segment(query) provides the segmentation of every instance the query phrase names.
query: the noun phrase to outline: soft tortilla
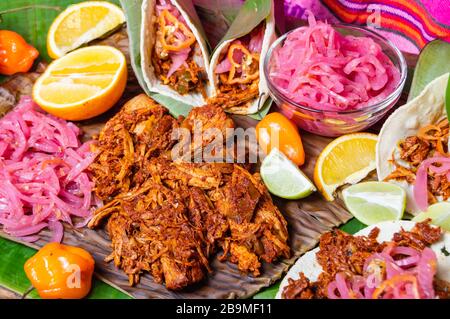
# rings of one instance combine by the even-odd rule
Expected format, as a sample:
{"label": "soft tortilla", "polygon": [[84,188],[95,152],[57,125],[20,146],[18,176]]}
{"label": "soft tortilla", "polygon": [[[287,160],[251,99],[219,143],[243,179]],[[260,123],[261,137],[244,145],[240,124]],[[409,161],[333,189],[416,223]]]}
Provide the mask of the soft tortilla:
{"label": "soft tortilla", "polygon": [[[259,64],[260,75],[259,88],[259,97],[250,102],[248,102],[243,106],[227,109],[226,112],[235,114],[246,115],[257,113],[262,108],[269,97],[269,91],[266,78],[265,78],[263,70],[264,66],[264,60],[272,43],[276,40],[275,23],[274,11],[272,8],[271,14],[267,17],[263,41],[261,54]],[[212,91],[213,96],[217,94],[217,90],[218,76],[214,74],[215,67],[218,65],[221,54],[228,49],[231,43],[237,39],[230,39],[220,44],[215,50],[212,57],[209,72],[209,78],[212,79]]]}
{"label": "soft tortilla", "polygon": [[[399,141],[409,136],[416,135],[419,129],[424,126],[430,124],[437,123],[446,117],[445,105],[445,93],[449,75],[448,73],[429,83],[420,95],[408,103],[397,109],[386,121],[383,126],[379,135],[376,151],[376,160],[378,179],[382,182],[389,174],[395,170],[395,166],[390,162],[393,153],[396,149]],[[407,204],[406,211],[414,215],[416,215],[421,212],[414,200],[413,195],[413,186],[404,181],[389,181],[399,185],[405,189],[407,196]]]}
{"label": "soft tortilla", "polygon": [[[142,5],[142,13],[143,19],[141,29],[141,62],[144,78],[149,90],[149,91],[162,94],[170,97],[186,104],[194,106],[202,106],[206,104],[206,102],[201,93],[191,93],[184,95],[179,94],[177,91],[168,86],[163,84],[155,75],[151,59],[151,55],[154,44],[155,32],[152,21],[154,14],[156,0],[145,0]],[[210,56],[206,39],[200,34],[202,34],[194,24],[190,16],[183,9],[177,0],[171,0],[171,3],[176,6],[187,23],[190,29],[195,36],[202,53],[206,74],[208,73]],[[209,95],[211,91],[210,84],[212,79],[208,79],[205,83],[207,94]]]}
{"label": "soft tortilla", "polygon": [[[288,279],[291,278],[295,280],[299,278],[299,273],[303,272],[308,279],[315,282],[322,271],[321,265],[316,261],[316,254],[320,248],[316,248],[308,252],[298,259],[294,265],[283,279],[275,299],[281,299],[283,290],[288,284]],[[371,230],[376,227],[380,228],[380,232],[377,238],[378,242],[390,241],[395,233],[401,230],[401,228],[408,231],[414,227],[416,223],[409,221],[387,221],[370,226],[356,233],[355,236],[368,236]],[[450,283],[450,256],[445,256],[443,249],[450,250],[450,235],[447,231],[442,237],[440,241],[430,246],[437,255],[438,267],[437,277]]]}

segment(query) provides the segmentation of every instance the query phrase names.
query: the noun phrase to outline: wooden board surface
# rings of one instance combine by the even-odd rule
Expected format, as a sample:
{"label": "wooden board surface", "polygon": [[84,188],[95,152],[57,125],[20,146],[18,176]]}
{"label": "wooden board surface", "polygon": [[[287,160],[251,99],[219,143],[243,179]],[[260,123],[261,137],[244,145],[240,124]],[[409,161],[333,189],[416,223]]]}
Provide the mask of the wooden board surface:
{"label": "wooden board surface", "polygon": [[[264,264],[262,275],[256,278],[240,273],[236,266],[228,262],[222,263],[215,258],[211,264],[214,271],[206,280],[181,292],[170,292],[162,285],[155,283],[149,275],[143,276],[139,285],[131,288],[128,284],[128,278],[111,263],[105,263],[104,259],[110,252],[110,240],[104,229],[95,230],[66,228],[64,243],[83,247],[92,253],[96,261],[96,271],[98,276],[106,281],[137,298],[245,298],[253,295],[263,288],[269,286],[282,277],[299,256],[311,249],[317,244],[320,235],[348,221],[352,217],[345,209],[340,198],[333,202],[326,202],[318,193],[300,201],[289,201],[273,198],[288,222],[290,238],[290,246],[293,252],[292,257],[272,264]],[[308,176],[312,179],[315,160],[323,148],[332,140],[304,132],[302,135],[308,162],[302,168]],[[98,132],[102,125],[118,108],[118,107],[100,118],[83,124],[88,137]],[[116,46],[127,54],[127,38],[125,33],[121,32],[102,43]],[[142,91],[135,80],[131,75],[126,92],[119,105]],[[254,126],[257,122],[247,117],[233,116],[237,125],[245,128]],[[50,233],[45,231],[42,235],[42,239],[30,246],[37,248],[48,242],[50,238]],[[13,298],[18,296],[6,290],[0,289],[0,297]],[[409,65],[413,67],[416,61],[416,56],[407,56]],[[407,87],[399,104],[404,104]],[[0,232],[1,236],[12,239]]]}

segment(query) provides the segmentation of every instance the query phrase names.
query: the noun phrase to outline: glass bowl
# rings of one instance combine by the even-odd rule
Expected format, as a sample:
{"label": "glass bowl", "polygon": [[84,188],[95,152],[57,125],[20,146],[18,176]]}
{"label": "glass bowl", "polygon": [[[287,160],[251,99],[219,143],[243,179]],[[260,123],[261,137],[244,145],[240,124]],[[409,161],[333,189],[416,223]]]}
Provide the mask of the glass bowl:
{"label": "glass bowl", "polygon": [[293,101],[281,92],[273,83],[269,75],[272,65],[272,53],[282,46],[286,38],[293,30],[285,34],[273,43],[269,50],[264,62],[264,72],[270,92],[271,96],[277,105],[278,110],[294,122],[302,129],[320,135],[334,137],[355,132],[362,131],[373,125],[383,117],[396,103],[399,99],[405,83],[407,74],[407,65],[404,57],[400,51],[392,42],[380,35],[366,28],[351,25],[341,24],[337,24],[332,26],[343,35],[347,35],[371,37],[375,42],[379,44],[382,50],[391,60],[400,73],[400,79],[394,91],[382,101],[376,104],[366,106],[358,110],[338,111],[327,111],[314,109],[297,103]]}

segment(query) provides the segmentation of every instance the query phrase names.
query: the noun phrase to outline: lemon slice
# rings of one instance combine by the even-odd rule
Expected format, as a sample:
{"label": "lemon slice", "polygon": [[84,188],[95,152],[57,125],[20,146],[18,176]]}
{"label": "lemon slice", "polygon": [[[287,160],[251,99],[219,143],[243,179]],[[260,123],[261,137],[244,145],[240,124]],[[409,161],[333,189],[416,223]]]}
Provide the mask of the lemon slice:
{"label": "lemon slice", "polygon": [[127,69],[125,56],[117,49],[107,46],[93,46],[76,50],[50,64],[44,74],[38,79],[33,88],[33,99],[47,112],[63,119],[77,121],[91,118],[103,113],[112,107],[120,98],[125,88],[127,80]]}
{"label": "lemon slice", "polygon": [[406,193],[402,187],[386,182],[366,182],[350,186],[342,191],[342,195],[347,208],[359,221],[367,225],[371,225],[385,221],[401,220],[406,206]]}
{"label": "lemon slice", "polygon": [[450,232],[450,202],[441,202],[432,205],[428,208],[427,212],[423,212],[413,218],[413,221],[420,222],[428,218],[432,218],[432,224],[442,227],[446,231]]}
{"label": "lemon slice", "polygon": [[275,147],[264,160],[261,166],[260,172],[263,180],[269,191],[276,196],[287,199],[299,199],[308,196],[313,192],[317,190],[315,187],[305,174],[291,161],[281,152]]}
{"label": "lemon slice", "polygon": [[104,1],[88,1],[70,6],[59,15],[52,24],[47,35],[47,48],[49,56],[55,59],[94,40],[103,36],[116,29],[125,22],[125,15],[121,8],[111,3]]}
{"label": "lemon slice", "polygon": [[330,201],[334,200],[334,193],[338,187],[347,184],[354,184],[360,181],[376,168],[376,151],[377,135],[368,133],[355,133],[342,136],[336,139],[327,146],[321,153],[316,163],[314,174],[314,182],[326,200]]}

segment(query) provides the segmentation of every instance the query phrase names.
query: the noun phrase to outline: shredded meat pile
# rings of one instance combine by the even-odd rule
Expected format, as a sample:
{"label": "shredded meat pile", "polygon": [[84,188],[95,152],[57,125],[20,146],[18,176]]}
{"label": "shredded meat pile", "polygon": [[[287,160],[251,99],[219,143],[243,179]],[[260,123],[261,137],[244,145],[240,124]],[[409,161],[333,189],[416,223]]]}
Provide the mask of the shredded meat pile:
{"label": "shredded meat pile", "polygon": [[[339,230],[335,230],[322,235],[320,239],[319,250],[316,255],[317,260],[323,270],[319,276],[317,281],[312,282],[301,272],[298,280],[288,279],[289,284],[283,290],[282,297],[286,299],[327,299],[327,288],[330,282],[333,281],[337,273],[343,272],[350,276],[355,275],[363,275],[363,267],[366,259],[374,253],[380,252],[386,247],[387,243],[378,243],[376,239],[379,233],[379,228],[374,228],[368,236],[353,236]],[[430,226],[428,220],[418,224],[410,231],[402,230],[394,235],[392,241],[395,245],[410,247],[420,250],[438,241],[441,237],[442,232],[440,228]],[[450,298],[450,291],[446,285],[435,279],[435,286],[436,294],[441,298]]]}
{"label": "shredded meat pile", "polygon": [[[398,146],[400,153],[400,159],[408,163],[409,167],[402,166],[398,160],[392,159],[392,163],[396,166],[396,170],[386,177],[384,181],[396,180],[401,181],[403,180],[410,184],[414,184],[417,170],[423,161],[434,156],[448,156],[448,152],[447,148],[449,135],[449,124],[446,119],[435,125],[429,125],[421,128],[416,136],[410,136],[400,142]],[[443,198],[446,202],[450,197],[450,180],[448,180],[446,172],[439,174],[433,172],[429,169],[428,174],[428,182],[429,200],[430,204],[436,203],[438,196]]]}
{"label": "shredded meat pile", "polygon": [[[143,272],[149,272],[157,283],[165,283],[168,289],[178,290],[202,280],[211,269],[209,263],[212,256],[221,249],[220,260],[235,263],[241,271],[256,276],[260,274],[262,261],[274,262],[278,257],[289,257],[287,223],[276,207],[257,173],[252,174],[242,165],[230,163],[193,163],[180,160],[172,161],[171,151],[177,141],[170,139],[174,128],[182,127],[192,130],[199,121],[204,129],[215,127],[223,132],[234,125],[219,106],[206,106],[194,109],[187,118],[176,120],[169,115],[166,109],[142,94],[127,103],[119,113],[107,123],[98,140],[98,156],[91,168],[94,176],[96,194],[107,204],[96,212],[89,225],[96,228],[103,219],[107,219],[107,227],[112,243],[112,253],[106,260],[111,260],[127,274],[131,285],[136,284]],[[192,141],[190,148],[193,154],[206,147],[211,141],[207,136],[201,141]]]}
{"label": "shredded meat pile", "polygon": [[255,99],[259,97],[259,78],[251,83],[246,85],[242,84],[237,85],[233,84],[220,83],[218,88],[219,93],[213,98],[209,99],[209,104],[221,106],[226,110],[231,110],[235,108],[242,107]]}

